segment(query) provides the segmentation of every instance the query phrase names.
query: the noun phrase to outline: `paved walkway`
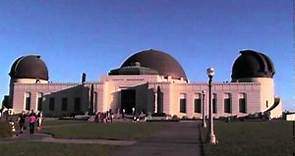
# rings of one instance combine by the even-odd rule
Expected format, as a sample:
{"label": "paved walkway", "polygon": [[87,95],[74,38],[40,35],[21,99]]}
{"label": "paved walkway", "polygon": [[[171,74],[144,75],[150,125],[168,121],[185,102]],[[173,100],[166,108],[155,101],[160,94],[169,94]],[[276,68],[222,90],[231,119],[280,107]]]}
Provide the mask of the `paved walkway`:
{"label": "paved walkway", "polygon": [[160,131],[145,139],[131,146],[127,146],[121,147],[111,153],[111,155],[116,156],[150,156],[154,155],[159,156],[201,156],[201,146],[200,141],[199,130],[200,122],[181,122],[179,123],[163,123],[164,128]]}
{"label": "paved walkway", "polygon": [[0,141],[0,144],[5,144],[12,143],[29,141],[32,142],[42,142],[59,143],[63,143],[82,144],[97,144],[114,145],[118,145],[123,146],[132,145],[136,143],[136,141],[128,140],[116,140],[98,139],[70,139],[54,138],[50,135],[42,133],[36,133],[32,135],[30,134],[27,131],[17,136],[15,136],[11,138],[4,139]]}

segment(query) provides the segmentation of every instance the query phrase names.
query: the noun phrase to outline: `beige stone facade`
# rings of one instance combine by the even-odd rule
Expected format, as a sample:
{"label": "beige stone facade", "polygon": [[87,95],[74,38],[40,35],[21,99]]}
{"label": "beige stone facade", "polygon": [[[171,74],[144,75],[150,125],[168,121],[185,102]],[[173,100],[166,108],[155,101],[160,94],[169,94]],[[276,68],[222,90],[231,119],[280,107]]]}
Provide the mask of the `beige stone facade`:
{"label": "beige stone facade", "polygon": [[[137,53],[128,58],[119,69],[111,70],[109,74],[101,77],[100,79],[94,82],[88,82],[83,80],[81,83],[53,83],[48,81],[48,73],[46,65],[40,58],[40,56],[27,56],[19,58],[13,63],[10,74],[11,78],[10,87],[10,105],[15,113],[19,113],[22,111],[42,111],[45,116],[59,116],[70,115],[89,112],[88,113],[104,112],[111,109],[113,113],[122,113],[124,108],[127,114],[132,112],[133,107],[136,113],[143,112],[150,114],[155,113],[163,113],[180,117],[195,118],[202,118],[202,111],[208,116],[208,83],[191,83],[187,78],[184,71],[178,62],[171,56],[163,52],[151,49]],[[231,82],[221,83],[213,81],[212,88],[212,94],[213,112],[215,118],[230,116],[245,116],[253,113],[270,112],[272,117],[280,117],[282,113],[282,107],[281,100],[275,96],[275,89],[273,77],[275,72],[273,65],[269,58],[264,54],[249,50],[241,51],[241,55],[234,62]],[[205,110],[201,109],[205,104]]]}
{"label": "beige stone facade", "polygon": [[[135,96],[131,96],[126,98],[134,98],[134,106],[137,112],[143,111],[147,113],[161,112],[172,115],[176,115],[180,117],[197,118],[202,118],[201,112],[204,110],[197,110],[197,104],[203,104],[203,97],[205,97],[204,104],[208,106],[208,84],[204,83],[188,83],[184,81],[170,79],[166,79],[162,76],[144,75],[124,75],[120,76],[103,76],[100,81],[91,83],[90,82],[80,83],[15,83],[12,86],[14,91],[13,96],[13,109],[16,114],[24,110],[42,110],[45,115],[55,116],[68,115],[77,112],[102,112],[111,109],[115,112],[122,109],[124,99],[122,99],[122,92],[135,90]],[[236,115],[243,116],[253,113],[262,112],[272,106],[274,102],[274,88],[272,79],[266,78],[251,82],[212,83],[212,93],[216,100],[214,117],[219,117]],[[271,113],[272,117],[279,117],[281,114],[281,104]],[[185,99],[185,111],[180,111],[180,99]],[[26,109],[26,94],[30,94],[30,107]],[[230,105],[228,112],[225,109],[225,99],[229,97]],[[241,110],[240,99],[245,99],[245,110]],[[42,97],[42,108],[38,108],[39,97]],[[50,100],[54,99],[54,108],[50,110]],[[63,99],[67,99],[65,103],[67,108],[62,109]],[[75,101],[79,105],[79,109],[75,110]],[[202,91],[206,91],[205,96],[202,95]],[[91,91],[91,85],[93,85],[93,91]],[[90,95],[93,94],[92,101]],[[206,115],[208,111],[206,107]]]}

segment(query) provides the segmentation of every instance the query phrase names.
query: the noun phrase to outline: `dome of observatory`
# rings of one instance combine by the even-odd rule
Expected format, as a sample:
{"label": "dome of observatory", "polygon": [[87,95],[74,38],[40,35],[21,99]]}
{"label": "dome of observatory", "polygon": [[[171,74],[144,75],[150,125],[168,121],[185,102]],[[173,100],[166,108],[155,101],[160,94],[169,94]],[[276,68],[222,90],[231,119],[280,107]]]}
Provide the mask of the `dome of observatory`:
{"label": "dome of observatory", "polygon": [[[120,68],[120,69],[125,68],[129,68],[133,66],[139,66],[143,69],[148,72],[143,73],[143,74],[147,73],[151,73],[153,74],[157,73],[159,75],[166,76],[170,76],[175,79],[180,79],[181,77],[186,80],[187,80],[186,74],[180,64],[173,57],[166,53],[161,51],[150,49],[151,50],[147,50],[139,52],[131,56],[124,62]],[[116,74],[112,74],[112,72],[111,71],[110,75],[118,75]]]}
{"label": "dome of observatory", "polygon": [[35,79],[48,80],[48,70],[46,65],[43,60],[40,59],[40,56],[36,55],[27,55],[29,56],[24,56],[19,58],[14,62],[12,66],[9,74],[11,78],[15,79],[20,78],[31,78]]}
{"label": "dome of observatory", "polygon": [[269,57],[261,53],[251,50],[245,50],[240,52],[241,54],[235,61],[232,68],[232,74],[231,76],[233,80],[235,80],[243,78],[252,78],[261,77],[272,78],[275,73],[274,65],[273,64]]}

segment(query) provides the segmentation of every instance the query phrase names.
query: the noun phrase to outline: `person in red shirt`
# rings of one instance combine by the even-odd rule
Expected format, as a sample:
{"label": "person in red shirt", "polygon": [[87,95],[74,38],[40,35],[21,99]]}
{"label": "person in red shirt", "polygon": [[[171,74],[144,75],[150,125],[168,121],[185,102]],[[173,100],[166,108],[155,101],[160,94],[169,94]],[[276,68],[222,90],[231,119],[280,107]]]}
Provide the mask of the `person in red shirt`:
{"label": "person in red shirt", "polygon": [[29,117],[29,124],[30,130],[30,134],[34,134],[35,124],[37,120],[36,114],[33,112],[33,109]]}

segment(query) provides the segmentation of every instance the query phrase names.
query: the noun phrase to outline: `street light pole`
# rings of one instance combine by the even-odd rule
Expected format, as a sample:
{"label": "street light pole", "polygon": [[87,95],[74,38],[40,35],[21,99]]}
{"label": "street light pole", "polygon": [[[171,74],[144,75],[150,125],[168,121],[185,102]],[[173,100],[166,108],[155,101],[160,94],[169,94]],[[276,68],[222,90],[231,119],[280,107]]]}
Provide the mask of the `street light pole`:
{"label": "street light pole", "polygon": [[205,112],[205,95],[206,91],[204,90],[202,90],[202,127],[205,128],[207,127],[206,123],[205,114],[206,110]]}
{"label": "street light pole", "polygon": [[209,78],[209,85],[208,83],[209,91],[209,142],[212,144],[216,144],[217,142],[214,132],[213,119],[213,115],[212,102],[211,91],[212,83],[212,79],[215,73],[214,68],[208,68],[207,70],[207,74]]}

